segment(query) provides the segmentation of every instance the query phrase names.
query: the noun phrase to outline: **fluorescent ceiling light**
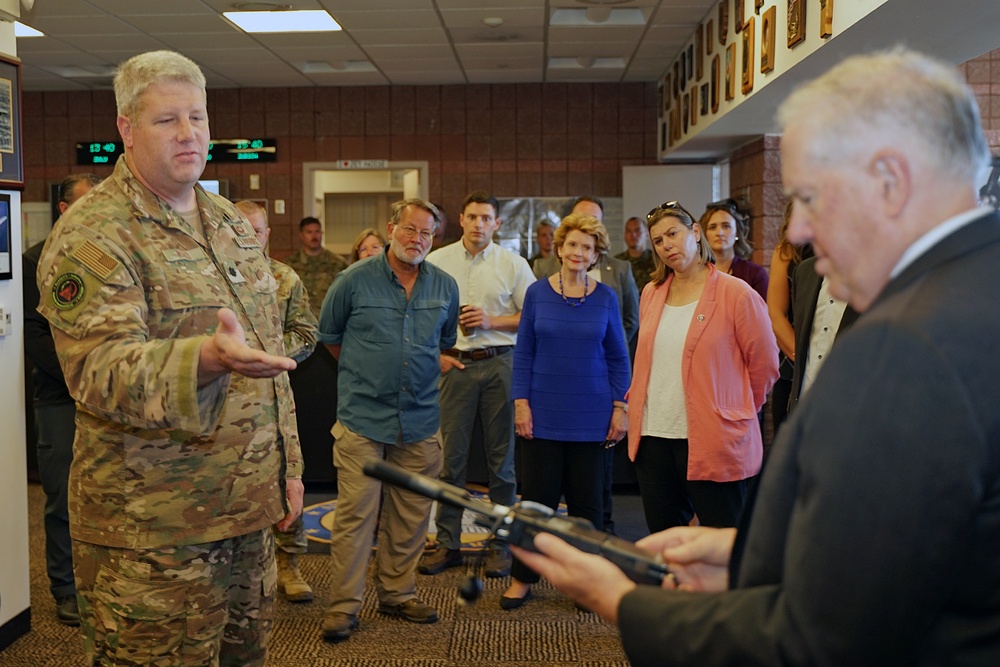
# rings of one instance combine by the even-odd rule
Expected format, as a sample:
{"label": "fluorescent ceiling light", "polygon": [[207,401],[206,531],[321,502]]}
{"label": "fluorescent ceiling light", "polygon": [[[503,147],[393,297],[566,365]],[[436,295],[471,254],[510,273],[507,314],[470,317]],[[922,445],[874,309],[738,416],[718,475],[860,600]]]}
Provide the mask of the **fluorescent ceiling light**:
{"label": "fluorescent ceiling light", "polygon": [[308,61],[296,64],[299,70],[305,74],[328,74],[348,72],[372,72],[377,71],[373,64],[368,61],[349,60],[345,61],[335,61],[331,62],[321,61]]}
{"label": "fluorescent ceiling light", "polygon": [[553,10],[550,19],[550,26],[571,27],[596,26],[641,26],[646,24],[647,18],[646,14],[642,8],[609,8],[583,8],[558,8]]}
{"label": "fluorescent ceiling light", "polygon": [[289,10],[285,11],[263,11],[223,12],[225,17],[247,33],[275,33],[340,31],[341,27],[330,14],[322,10]]}
{"label": "fluorescent ceiling light", "polygon": [[602,57],[582,56],[580,57],[550,57],[548,61],[548,69],[553,70],[582,69],[624,69],[625,65],[624,59],[617,57]]}
{"label": "fluorescent ceiling light", "polygon": [[37,30],[18,21],[15,21],[14,28],[15,37],[40,37],[45,34]]}

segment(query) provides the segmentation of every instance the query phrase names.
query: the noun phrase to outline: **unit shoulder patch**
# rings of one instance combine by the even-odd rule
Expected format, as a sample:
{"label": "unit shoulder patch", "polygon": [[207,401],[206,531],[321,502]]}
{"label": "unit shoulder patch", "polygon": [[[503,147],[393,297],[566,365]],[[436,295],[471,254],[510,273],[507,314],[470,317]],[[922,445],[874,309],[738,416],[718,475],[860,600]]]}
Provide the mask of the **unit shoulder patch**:
{"label": "unit shoulder patch", "polygon": [[86,285],[82,277],[75,273],[71,272],[66,272],[57,277],[52,286],[51,293],[53,303],[56,308],[64,311],[73,309],[83,300],[87,292]]}

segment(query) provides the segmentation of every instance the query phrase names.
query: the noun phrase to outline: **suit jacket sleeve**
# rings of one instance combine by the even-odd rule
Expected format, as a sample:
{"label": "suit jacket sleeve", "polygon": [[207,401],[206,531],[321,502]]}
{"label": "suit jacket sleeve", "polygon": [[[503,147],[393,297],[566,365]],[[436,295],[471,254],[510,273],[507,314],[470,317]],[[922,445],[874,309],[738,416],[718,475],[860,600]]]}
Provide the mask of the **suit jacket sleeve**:
{"label": "suit jacket sleeve", "polygon": [[619,270],[619,278],[622,295],[622,317],[626,343],[634,338],[638,331],[639,325],[639,293],[629,262],[621,261],[622,266]]}
{"label": "suit jacket sleeve", "polygon": [[789,400],[790,408],[797,404],[809,355],[809,345],[818,296],[823,279],[815,272],[815,258],[808,258],[799,264],[792,273],[791,290],[791,300],[793,312],[792,320],[795,336],[796,354],[793,368],[792,389]]}

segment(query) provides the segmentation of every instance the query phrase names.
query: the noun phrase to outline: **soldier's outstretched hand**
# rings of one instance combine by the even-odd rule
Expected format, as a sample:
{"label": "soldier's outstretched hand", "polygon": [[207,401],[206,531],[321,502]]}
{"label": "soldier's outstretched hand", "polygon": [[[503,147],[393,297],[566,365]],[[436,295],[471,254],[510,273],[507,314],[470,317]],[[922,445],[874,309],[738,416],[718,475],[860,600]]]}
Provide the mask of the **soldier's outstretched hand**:
{"label": "soldier's outstretched hand", "polygon": [[226,307],[218,311],[219,325],[215,333],[201,345],[199,360],[199,386],[202,386],[228,372],[235,372],[251,378],[266,378],[273,377],[285,371],[293,370],[296,366],[296,362],[290,358],[272,355],[262,350],[253,349],[247,345],[245,333],[234,312]]}

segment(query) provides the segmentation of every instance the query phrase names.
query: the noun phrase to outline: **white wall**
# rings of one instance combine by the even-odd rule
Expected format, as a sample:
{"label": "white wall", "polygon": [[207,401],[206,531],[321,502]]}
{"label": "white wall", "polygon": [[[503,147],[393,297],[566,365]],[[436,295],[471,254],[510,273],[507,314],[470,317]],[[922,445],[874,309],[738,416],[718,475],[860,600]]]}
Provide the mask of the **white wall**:
{"label": "white wall", "polygon": [[642,220],[648,211],[667,201],[676,200],[697,219],[705,209],[706,204],[723,198],[722,192],[728,192],[728,165],[693,164],[695,165],[623,166],[623,218],[638,217]]}
{"label": "white wall", "polygon": [[[0,626],[30,607],[29,586],[26,461],[24,407],[23,316],[21,282],[21,262],[22,242],[20,192],[3,191],[11,196],[11,252],[13,280],[0,281],[0,306],[11,312],[12,332],[0,338],[0,375],[5,379],[0,384],[0,422],[3,426],[3,435],[0,439],[0,537],[0,607]],[[12,23],[0,22],[0,52],[10,56],[17,55]]]}

